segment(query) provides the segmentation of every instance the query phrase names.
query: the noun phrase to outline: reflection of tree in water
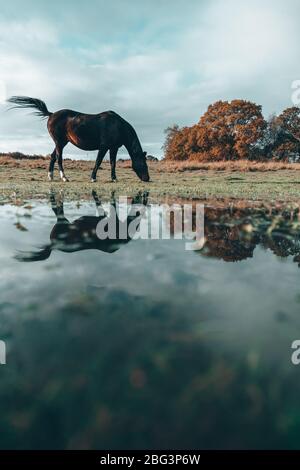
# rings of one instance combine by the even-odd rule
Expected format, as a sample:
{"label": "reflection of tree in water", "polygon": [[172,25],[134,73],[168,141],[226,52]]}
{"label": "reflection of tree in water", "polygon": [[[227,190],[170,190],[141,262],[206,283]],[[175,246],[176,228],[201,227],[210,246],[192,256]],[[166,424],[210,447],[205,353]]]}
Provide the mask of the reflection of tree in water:
{"label": "reflection of tree in water", "polygon": [[298,217],[299,211],[274,210],[248,208],[244,209],[225,209],[205,208],[205,233],[206,241],[204,249],[201,253],[205,256],[218,258],[229,262],[240,261],[252,257],[256,246],[260,245],[266,249],[270,249],[275,255],[284,258],[290,256],[294,256],[294,262],[300,263],[300,221]]}
{"label": "reflection of tree in water", "polygon": [[263,245],[268,248],[276,255],[281,258],[285,258],[289,256],[294,256],[293,262],[297,262],[300,268],[300,244],[299,235],[295,236],[295,238],[291,238],[275,233],[273,236],[266,239],[266,245],[263,239]]}
{"label": "reflection of tree in water", "polygon": [[249,239],[242,237],[241,227],[238,225],[231,226],[227,223],[214,221],[212,223],[208,215],[205,219],[205,233],[206,241],[203,253],[205,256],[218,258],[229,262],[238,261],[252,257],[257,241],[257,237]]}

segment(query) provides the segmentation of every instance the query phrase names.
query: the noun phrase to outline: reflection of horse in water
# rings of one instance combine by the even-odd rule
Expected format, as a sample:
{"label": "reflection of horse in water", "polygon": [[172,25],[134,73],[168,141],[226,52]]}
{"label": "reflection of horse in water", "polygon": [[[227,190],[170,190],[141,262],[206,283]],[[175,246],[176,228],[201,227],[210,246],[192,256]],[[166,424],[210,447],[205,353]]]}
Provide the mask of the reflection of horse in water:
{"label": "reflection of horse in water", "polygon": [[[114,197],[110,203],[115,212],[115,219],[110,221],[116,224],[115,229],[116,236],[113,238],[100,239],[96,233],[97,225],[102,221],[109,223],[112,214],[108,215],[105,211],[95,191],[92,193],[96,206],[98,215],[101,209],[102,214],[95,216],[83,216],[73,222],[69,222],[64,213],[63,201],[57,202],[53,193],[51,193],[50,198],[52,209],[58,219],[52,230],[50,236],[50,243],[38,251],[26,253],[20,253],[15,257],[20,261],[26,262],[37,261],[42,261],[49,258],[52,251],[56,250],[68,253],[91,249],[94,249],[108,253],[112,253],[118,250],[123,245],[128,243],[132,238],[129,233],[128,229],[133,220],[137,232],[142,216],[148,201],[148,193],[140,194],[132,199],[129,212],[124,221],[119,220],[116,204]],[[121,238],[119,236],[120,233],[127,234]],[[132,205],[140,205],[134,207]]]}

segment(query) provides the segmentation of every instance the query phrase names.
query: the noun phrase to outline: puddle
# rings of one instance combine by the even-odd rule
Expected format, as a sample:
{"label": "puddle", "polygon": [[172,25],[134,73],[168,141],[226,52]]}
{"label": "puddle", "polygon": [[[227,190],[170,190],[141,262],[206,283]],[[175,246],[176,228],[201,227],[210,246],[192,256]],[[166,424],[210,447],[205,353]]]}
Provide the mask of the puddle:
{"label": "puddle", "polygon": [[[20,207],[6,204],[0,206],[1,234],[0,338],[7,344],[7,364],[0,367],[1,448],[68,448],[110,449],[127,448],[297,448],[300,428],[300,369],[291,364],[291,343],[300,337],[300,241],[300,225],[298,213],[283,209],[205,207],[205,246],[200,252],[186,251],[184,240],[116,240],[112,243],[100,241],[96,234],[97,219],[95,198],[82,203],[61,201],[53,194],[48,202],[31,201]],[[147,207],[149,201],[139,201]]]}

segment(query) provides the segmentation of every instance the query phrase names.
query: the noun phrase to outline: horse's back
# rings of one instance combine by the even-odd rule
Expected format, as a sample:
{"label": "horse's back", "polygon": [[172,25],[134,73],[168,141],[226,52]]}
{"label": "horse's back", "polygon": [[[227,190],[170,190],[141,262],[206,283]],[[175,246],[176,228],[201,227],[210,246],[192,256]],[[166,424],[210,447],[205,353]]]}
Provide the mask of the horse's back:
{"label": "horse's back", "polygon": [[120,122],[123,124],[129,124],[127,121],[114,111],[110,110],[99,113],[93,114],[83,113],[68,109],[62,109],[51,114],[48,120],[49,125],[60,122],[58,121],[75,120],[84,122],[105,121],[111,122],[115,121]]}
{"label": "horse's back", "polygon": [[48,120],[48,129],[50,134],[55,141],[59,141],[70,142],[74,145],[83,150],[97,150],[101,146],[111,148],[120,147],[128,142],[128,138],[132,130],[132,126],[119,115],[115,112],[110,110],[95,114],[87,114],[67,109],[63,109],[56,112],[51,115]]}

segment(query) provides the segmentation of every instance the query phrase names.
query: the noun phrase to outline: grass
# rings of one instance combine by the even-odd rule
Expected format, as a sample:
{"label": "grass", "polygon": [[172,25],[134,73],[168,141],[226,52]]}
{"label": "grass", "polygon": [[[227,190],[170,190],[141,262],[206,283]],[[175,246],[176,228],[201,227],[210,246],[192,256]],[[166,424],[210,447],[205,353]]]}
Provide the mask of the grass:
{"label": "grass", "polygon": [[163,167],[171,171],[179,172],[199,170],[206,170],[240,172],[261,172],[265,172],[283,170],[300,170],[300,163],[290,163],[282,161],[267,161],[261,162],[245,160],[238,161],[223,161],[209,162],[187,161],[178,162],[174,161],[168,161],[163,163]]}
{"label": "grass", "polygon": [[65,160],[65,172],[70,179],[70,183],[62,183],[59,179],[57,167],[55,171],[55,181],[50,184],[47,180],[48,158],[14,158],[8,155],[1,155],[0,160],[0,197],[2,202],[10,200],[36,198],[43,199],[48,198],[49,190],[63,191],[65,199],[84,199],[90,197],[92,190],[96,190],[103,197],[110,197],[112,191],[121,195],[132,195],[140,191],[149,191],[152,199],[184,198],[210,199],[224,199],[275,202],[300,202],[300,164],[294,164],[275,162],[268,163],[254,162],[221,162],[209,163],[187,162],[178,163],[174,162],[167,162],[149,163],[151,183],[144,183],[140,181],[132,170],[130,161],[118,162],[117,167],[118,182],[113,184],[110,180],[110,167],[109,163],[104,162],[98,173],[98,183],[90,183],[90,175],[94,162]]}

